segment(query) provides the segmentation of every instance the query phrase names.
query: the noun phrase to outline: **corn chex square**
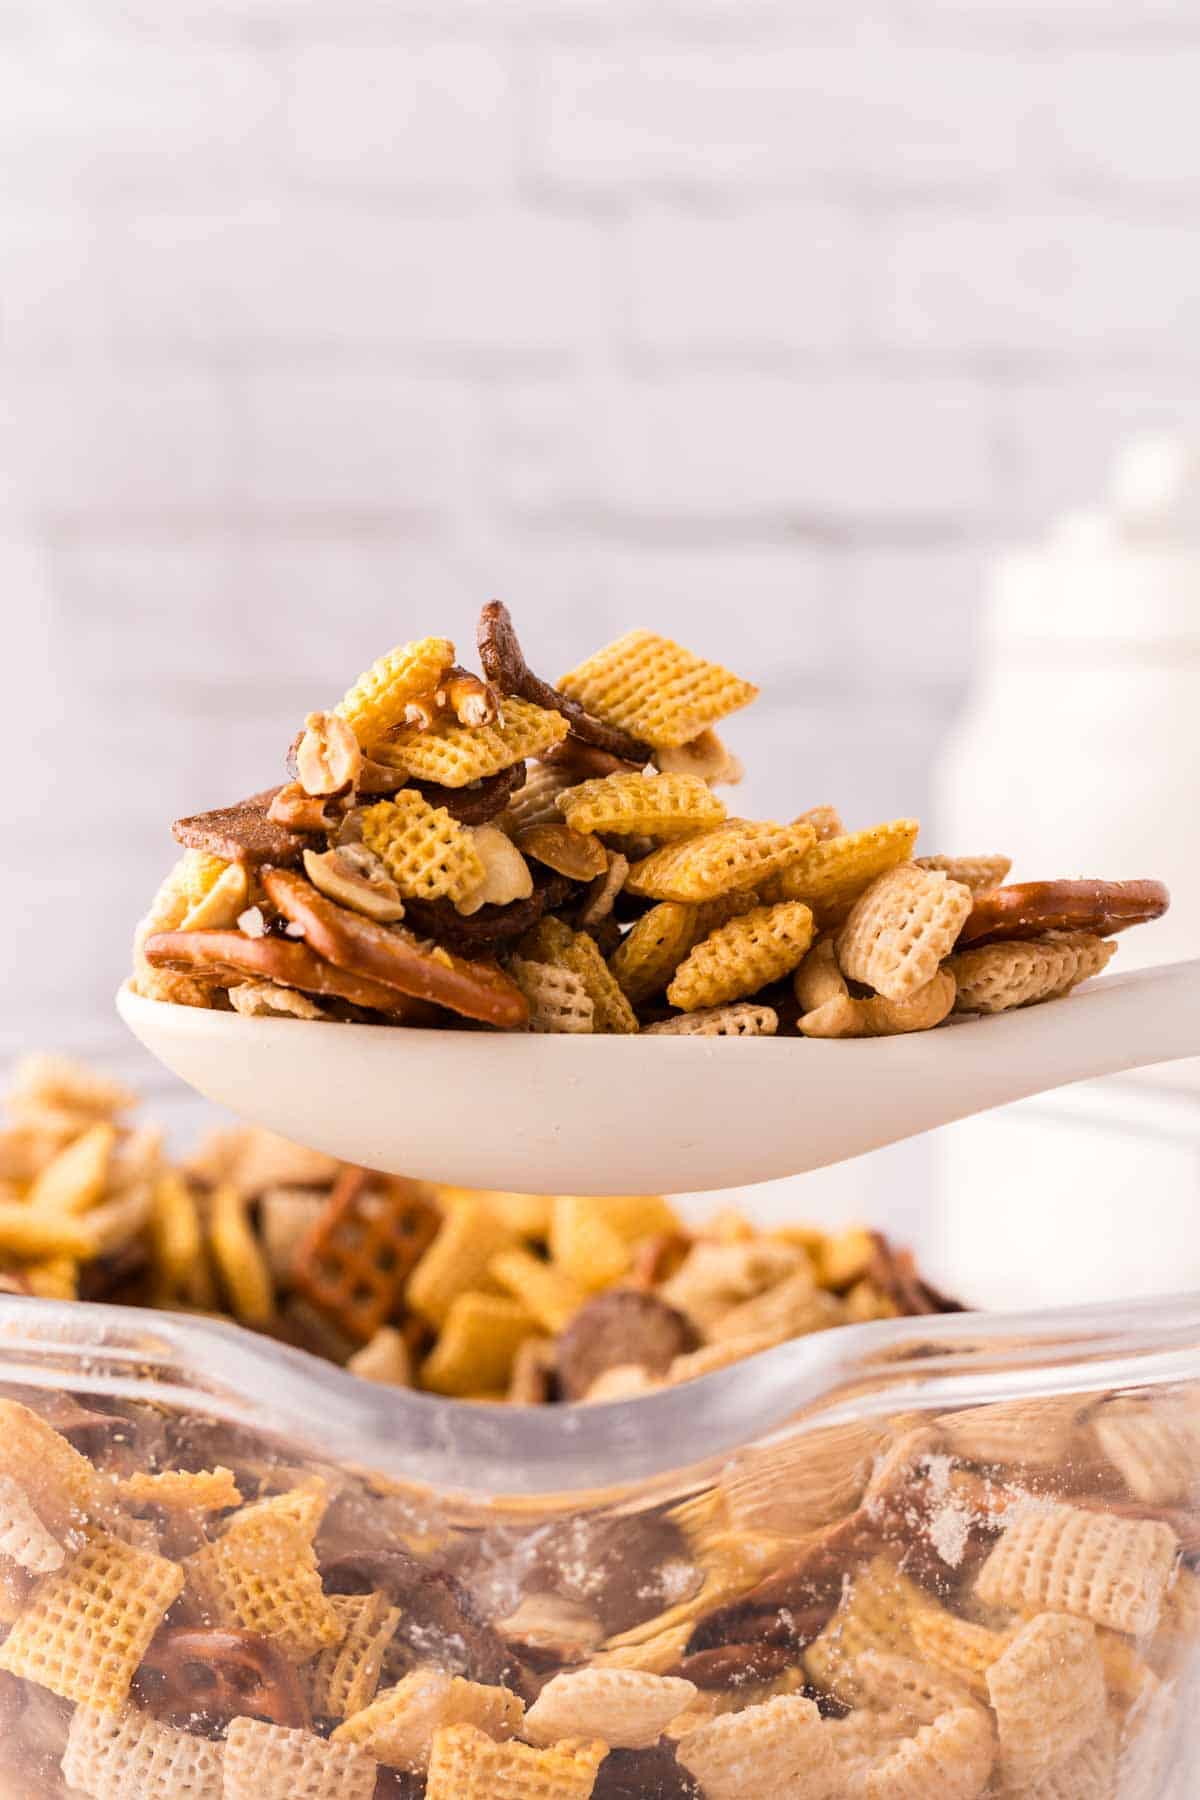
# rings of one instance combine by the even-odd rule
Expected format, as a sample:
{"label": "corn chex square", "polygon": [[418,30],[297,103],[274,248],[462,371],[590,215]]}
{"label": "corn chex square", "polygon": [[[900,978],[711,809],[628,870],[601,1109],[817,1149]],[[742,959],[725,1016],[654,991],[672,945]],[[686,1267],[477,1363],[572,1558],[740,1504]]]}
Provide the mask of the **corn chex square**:
{"label": "corn chex square", "polygon": [[694,947],[676,971],[667,989],[667,1001],[687,1012],[714,1008],[755,993],[788,973],[800,963],[811,945],[814,927],[810,909],[801,902],[786,902],[773,906],[756,907],[719,927]]}
{"label": "corn chex square", "polygon": [[428,1667],[412,1672],[369,1705],[346,1719],[334,1732],[333,1741],[357,1744],[380,1762],[410,1773],[422,1773],[428,1768],[435,1733],[445,1726],[468,1725],[497,1742],[508,1740],[521,1728],[524,1711],[523,1701],[507,1688],[477,1683]]}
{"label": "corn chex square", "polygon": [[460,788],[498,773],[528,758],[541,757],[566,738],[570,726],[560,713],[508,695],[504,700],[502,713],[493,723],[469,726],[439,721],[426,730],[412,725],[399,727],[375,753],[380,761],[407,774],[412,779],[433,782],[445,787]]}
{"label": "corn chex square", "polygon": [[704,780],[685,774],[622,772],[586,781],[560,795],[557,804],[568,825],[578,831],[614,835],[643,835],[661,837],[684,835],[725,820],[726,808]]}
{"label": "corn chex square", "polygon": [[933,1793],[941,1800],[977,1800],[987,1789],[995,1758],[993,1727],[984,1709],[972,1705],[945,1711],[924,1725],[863,1775],[861,1791],[863,1800],[925,1800]]}
{"label": "corn chex square", "polygon": [[40,1685],[80,1705],[106,1712],[122,1706],[150,1641],[184,1585],[184,1571],[177,1564],[129,1545],[95,1527],[86,1532],[83,1547],[62,1569],[43,1578],[22,1610],[0,1650],[0,1669]]}
{"label": "corn chex square", "polygon": [[558,685],[560,692],[579,702],[594,717],[616,726],[658,748],[672,748],[691,741],[710,726],[754,700],[759,689],[719,666],[698,657],[670,640],[643,628],[627,633],[563,676]]}
{"label": "corn chex square", "polygon": [[441,1727],[434,1734],[425,1800],[589,1800],[607,1747],[603,1742],[538,1749],[512,1741],[499,1743],[470,1724]]}
{"label": "corn chex square", "polygon": [[342,1623],[323,1587],[312,1540],[315,1526],[311,1518],[304,1518],[290,1494],[246,1508],[234,1516],[222,1535],[185,1560],[189,1588],[216,1625],[269,1635],[288,1659],[300,1663],[341,1639]]}
{"label": "corn chex square", "polygon": [[764,898],[801,900],[810,906],[821,930],[841,922],[858,896],[880,875],[909,859],[919,832],[917,820],[898,819],[856,832],[821,838],[776,876]]}
{"label": "corn chex square", "polygon": [[340,1642],[323,1650],[310,1667],[309,1690],[313,1713],[329,1718],[345,1718],[371,1704],[378,1687],[385,1655],[402,1617],[383,1593],[375,1592],[367,1595],[331,1596],[330,1601],[344,1631]]}
{"label": "corn chex square", "polygon": [[463,900],[484,881],[484,866],[469,830],[453,819],[447,809],[433,806],[415,790],[403,789],[392,798],[365,808],[362,814],[363,842],[382,860],[401,894],[407,898]]}
{"label": "corn chex square", "polygon": [[409,702],[434,690],[454,662],[455,646],[449,639],[429,637],[399,646],[381,657],[356,682],[336,708],[336,712],[351,725],[360,744],[370,748],[403,720]]}
{"label": "corn chex square", "polygon": [[628,892],[653,899],[695,903],[712,900],[731,891],[755,887],[803,854],[814,841],[811,825],[782,826],[773,822],[732,819],[680,840],[673,840],[634,863],[625,882]]}

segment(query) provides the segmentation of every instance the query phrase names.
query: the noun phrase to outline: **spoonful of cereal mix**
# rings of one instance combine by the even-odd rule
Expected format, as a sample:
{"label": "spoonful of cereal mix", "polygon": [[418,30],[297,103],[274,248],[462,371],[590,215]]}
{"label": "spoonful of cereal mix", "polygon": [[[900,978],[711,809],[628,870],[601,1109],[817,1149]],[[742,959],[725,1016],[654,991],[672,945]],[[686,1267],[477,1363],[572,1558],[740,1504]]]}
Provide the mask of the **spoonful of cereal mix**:
{"label": "spoonful of cereal mix", "polygon": [[787,822],[732,816],[722,795],[743,773],[716,728],[757,696],[754,684],[646,629],[631,630],[552,684],[531,671],[507,608],[494,600],[480,614],[479,675],[459,665],[448,638],[422,638],[384,654],[330,710],[310,712],[287,752],[287,782],[173,826],[184,853],[164,880],[135,936],[133,992],[150,1000],[261,1017],[586,1035],[882,1037],[926,1031],[962,1013],[993,1014],[1064,996],[1108,965],[1118,931],[1162,916],[1170,900],[1160,881],[1049,880],[1006,886],[1007,856],[917,856],[918,821],[906,817],[850,832],[830,805],[815,805]]}

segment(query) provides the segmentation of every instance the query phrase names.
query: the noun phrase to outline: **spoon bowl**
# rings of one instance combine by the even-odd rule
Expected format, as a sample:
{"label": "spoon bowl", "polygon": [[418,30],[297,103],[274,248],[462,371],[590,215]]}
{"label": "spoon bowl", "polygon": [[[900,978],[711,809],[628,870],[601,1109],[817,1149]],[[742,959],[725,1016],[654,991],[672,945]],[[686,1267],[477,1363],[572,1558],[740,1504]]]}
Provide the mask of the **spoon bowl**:
{"label": "spoon bowl", "polygon": [[1200,1054],[1200,959],[1098,979],[1061,1000],[988,1018],[962,1018],[946,1029],[886,1039],[842,1041],[502,1034],[254,1018],[151,1001],[122,988],[117,1009],[142,1044],[193,1088],[250,1121],[347,1161],[389,1172],[463,1186],[546,1193],[693,1192],[748,1185],[824,1167],[959,1119],[1072,1082]]}

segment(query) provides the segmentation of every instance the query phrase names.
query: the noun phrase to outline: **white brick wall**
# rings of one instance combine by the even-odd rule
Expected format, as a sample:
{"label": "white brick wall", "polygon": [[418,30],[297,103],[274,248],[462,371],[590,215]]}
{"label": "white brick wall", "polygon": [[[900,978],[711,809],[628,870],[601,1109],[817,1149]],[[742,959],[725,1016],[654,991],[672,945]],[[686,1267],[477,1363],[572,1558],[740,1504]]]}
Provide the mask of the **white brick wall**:
{"label": "white brick wall", "polygon": [[[1138,425],[1195,418],[1199,390],[1200,12],[1181,0],[569,0],[0,0],[0,539],[0,582],[25,760],[10,790],[3,910],[7,1034],[103,1035],[136,909],[169,852],[168,817],[265,782],[301,710],[341,687],[383,644],[445,621],[468,644],[476,604],[496,591],[510,598],[550,672],[629,623],[652,620],[763,679],[764,702],[732,733],[753,765],[749,804],[837,798],[857,817],[924,806],[935,751],[967,679],[982,577],[997,546],[1097,492],[1116,443]],[[35,904],[20,873],[34,855],[41,875]]]}

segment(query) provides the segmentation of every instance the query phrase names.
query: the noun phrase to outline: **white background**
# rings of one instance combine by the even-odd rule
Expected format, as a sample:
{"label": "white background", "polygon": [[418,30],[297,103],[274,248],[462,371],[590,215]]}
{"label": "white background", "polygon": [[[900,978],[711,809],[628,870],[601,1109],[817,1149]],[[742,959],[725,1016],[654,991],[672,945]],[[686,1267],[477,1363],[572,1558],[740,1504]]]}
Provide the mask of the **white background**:
{"label": "white background", "polygon": [[303,711],[330,700],[390,642],[448,627],[467,646],[477,603],[503,594],[550,676],[623,627],[651,623],[763,682],[764,699],[729,735],[753,769],[747,804],[774,811],[835,799],[853,821],[928,808],[930,763],[967,686],[983,576],[996,551],[1101,489],[1113,450],[1133,427],[1195,418],[1200,378],[1200,10],[1178,0],[565,0],[0,0],[0,598],[4,627],[8,821],[0,870],[3,1042],[113,1043],[111,1004],[134,920],[172,852],[169,819],[268,784]]}

